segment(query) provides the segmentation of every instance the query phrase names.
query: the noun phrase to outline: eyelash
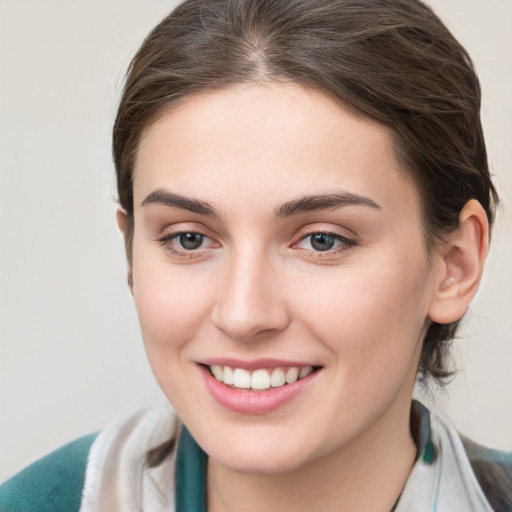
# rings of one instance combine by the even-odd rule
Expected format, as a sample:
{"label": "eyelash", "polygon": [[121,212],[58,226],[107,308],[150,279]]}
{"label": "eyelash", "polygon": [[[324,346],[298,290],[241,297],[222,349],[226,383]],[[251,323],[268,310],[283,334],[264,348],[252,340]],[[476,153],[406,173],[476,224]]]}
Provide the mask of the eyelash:
{"label": "eyelash", "polygon": [[[204,245],[206,241],[211,240],[208,236],[200,232],[190,230],[167,234],[163,236],[158,240],[161,246],[171,254],[183,259],[191,259],[199,257],[204,254]],[[323,250],[312,248],[302,248],[309,256],[317,258],[323,258],[335,255],[349,250],[357,245],[357,241],[344,235],[326,230],[316,230],[301,234],[299,241],[292,245],[293,249],[301,249],[297,246],[306,240],[310,239],[309,245],[312,246],[312,237],[320,235],[331,239],[336,246]],[[201,246],[195,249],[176,248],[176,241],[184,235],[194,235],[202,237]]]}
{"label": "eyelash", "polygon": [[174,241],[184,235],[198,235],[203,237],[201,245],[207,240],[211,240],[208,236],[200,232],[190,230],[192,231],[183,231],[175,233],[170,233],[165,235],[158,239],[159,243],[163,247],[170,253],[175,256],[185,259],[189,259],[196,258],[201,256],[203,252],[201,247],[196,249],[192,249],[188,250],[184,248],[182,249],[177,249],[174,245],[173,247]]}
{"label": "eyelash", "polygon": [[329,257],[349,250],[356,246],[358,242],[354,239],[334,232],[320,230],[311,231],[306,234],[303,234],[298,242],[292,246],[296,248],[298,244],[309,239],[311,240],[313,236],[322,235],[330,238],[334,240],[334,243],[338,242],[339,246],[321,251],[323,250],[308,249],[304,248],[303,250],[313,257]]}

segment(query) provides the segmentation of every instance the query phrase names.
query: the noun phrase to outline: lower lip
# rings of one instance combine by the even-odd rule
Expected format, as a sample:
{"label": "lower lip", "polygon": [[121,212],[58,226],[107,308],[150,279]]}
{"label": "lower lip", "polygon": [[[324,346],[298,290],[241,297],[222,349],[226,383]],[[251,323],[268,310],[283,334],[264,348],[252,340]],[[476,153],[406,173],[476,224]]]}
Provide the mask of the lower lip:
{"label": "lower lip", "polygon": [[234,389],[218,381],[211,374],[205,367],[201,366],[202,374],[207,388],[211,395],[219,404],[232,411],[245,414],[258,415],[264,414],[275,410],[289,402],[299,394],[310,384],[319,371],[312,372],[312,374],[291,384],[287,384],[283,386],[260,391],[253,391],[242,389]]}

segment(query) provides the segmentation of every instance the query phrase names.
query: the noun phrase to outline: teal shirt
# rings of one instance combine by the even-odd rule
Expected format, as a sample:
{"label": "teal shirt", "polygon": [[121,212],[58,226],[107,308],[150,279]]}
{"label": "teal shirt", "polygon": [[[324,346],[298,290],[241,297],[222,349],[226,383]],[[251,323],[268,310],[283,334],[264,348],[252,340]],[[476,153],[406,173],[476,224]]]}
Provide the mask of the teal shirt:
{"label": "teal shirt", "polygon": [[74,512],[79,510],[82,490],[84,485],[87,460],[90,448],[96,437],[97,433],[77,439],[33,463],[9,480],[0,486],[0,512]]}

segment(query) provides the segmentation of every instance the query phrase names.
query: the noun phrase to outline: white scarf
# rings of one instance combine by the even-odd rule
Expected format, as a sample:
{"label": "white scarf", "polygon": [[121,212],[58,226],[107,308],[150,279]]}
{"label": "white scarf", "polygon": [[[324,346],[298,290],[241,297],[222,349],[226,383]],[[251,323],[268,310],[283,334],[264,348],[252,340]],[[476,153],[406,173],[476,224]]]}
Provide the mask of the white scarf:
{"label": "white scarf", "polygon": [[[175,507],[174,488],[176,450],[157,467],[148,469],[146,462],[147,452],[169,440],[175,431],[177,419],[171,410],[153,410],[140,413],[123,422],[105,430],[97,437],[90,451],[80,512],[173,512]],[[394,512],[493,512],[476,479],[458,434],[446,418],[430,413],[431,438],[436,452],[435,460],[429,464],[419,458],[414,465]]]}

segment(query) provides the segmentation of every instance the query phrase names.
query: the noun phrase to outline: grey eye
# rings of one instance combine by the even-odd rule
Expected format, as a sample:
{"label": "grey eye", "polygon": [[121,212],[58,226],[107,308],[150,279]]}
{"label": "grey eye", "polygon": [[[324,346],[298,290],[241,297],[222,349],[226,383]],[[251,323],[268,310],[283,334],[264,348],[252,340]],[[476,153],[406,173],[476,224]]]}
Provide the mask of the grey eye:
{"label": "grey eye", "polygon": [[335,238],[325,233],[317,233],[310,236],[310,243],[312,248],[318,251],[325,251],[329,250],[333,248],[335,243]]}
{"label": "grey eye", "polygon": [[179,237],[179,243],[183,248],[188,250],[192,250],[200,248],[202,244],[205,236],[198,233],[191,232],[189,233],[182,233]]}

